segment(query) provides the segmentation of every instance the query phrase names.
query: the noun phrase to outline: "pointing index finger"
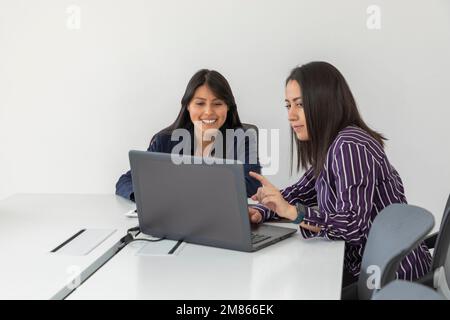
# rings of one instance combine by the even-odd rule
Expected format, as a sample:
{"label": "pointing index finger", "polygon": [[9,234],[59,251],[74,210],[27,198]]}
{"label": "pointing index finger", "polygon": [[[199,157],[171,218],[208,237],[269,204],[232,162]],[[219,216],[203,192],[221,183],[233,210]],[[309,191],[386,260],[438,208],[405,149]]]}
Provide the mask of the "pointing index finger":
{"label": "pointing index finger", "polygon": [[255,172],[251,171],[250,170],[249,175],[252,177],[258,180],[264,186],[268,186],[272,184],[263,176]]}

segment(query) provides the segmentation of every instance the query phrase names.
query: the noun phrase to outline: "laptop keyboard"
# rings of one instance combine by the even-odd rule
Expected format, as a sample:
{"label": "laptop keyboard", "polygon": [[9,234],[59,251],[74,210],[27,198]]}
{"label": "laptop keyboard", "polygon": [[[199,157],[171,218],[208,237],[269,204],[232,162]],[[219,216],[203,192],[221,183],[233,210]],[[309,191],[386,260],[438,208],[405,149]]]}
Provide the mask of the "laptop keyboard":
{"label": "laptop keyboard", "polygon": [[252,232],[251,237],[252,244],[255,244],[265,240],[271,237],[266,235],[253,233]]}

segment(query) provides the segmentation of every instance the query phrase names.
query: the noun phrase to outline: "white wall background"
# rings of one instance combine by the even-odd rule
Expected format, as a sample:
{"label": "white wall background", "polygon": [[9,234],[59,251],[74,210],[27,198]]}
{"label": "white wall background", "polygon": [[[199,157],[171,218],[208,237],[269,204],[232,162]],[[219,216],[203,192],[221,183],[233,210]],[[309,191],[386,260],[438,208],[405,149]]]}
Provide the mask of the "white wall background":
{"label": "white wall background", "polygon": [[[280,188],[297,177],[289,178],[288,127],[284,107],[284,80],[293,66],[315,60],[326,60],[337,66],[348,80],[365,120],[388,137],[387,150],[390,159],[403,178],[409,202],[429,208],[439,219],[450,189],[450,105],[448,97],[450,90],[450,0],[415,1],[407,0],[387,1],[217,0],[0,0],[0,199],[17,192],[48,193],[113,193],[117,177],[128,168],[127,150],[134,148],[145,149],[153,134],[173,121],[179,109],[181,96],[191,75],[200,68],[213,68],[224,74],[234,90],[242,121],[256,123],[261,128],[279,128],[281,132],[281,169],[272,179]],[[367,7],[374,4],[381,8],[381,30],[367,29]],[[81,7],[81,28],[73,31],[67,27],[68,14],[66,10],[71,4]]]}

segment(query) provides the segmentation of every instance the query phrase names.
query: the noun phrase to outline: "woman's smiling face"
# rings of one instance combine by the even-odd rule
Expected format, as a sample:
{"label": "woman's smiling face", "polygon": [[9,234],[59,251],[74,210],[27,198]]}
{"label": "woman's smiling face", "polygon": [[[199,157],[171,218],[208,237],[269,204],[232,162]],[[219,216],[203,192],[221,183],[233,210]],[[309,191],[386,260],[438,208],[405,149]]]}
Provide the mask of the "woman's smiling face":
{"label": "woman's smiling face", "polygon": [[210,129],[218,129],[223,126],[227,117],[228,107],[223,100],[217,98],[207,85],[202,85],[196,89],[194,95],[187,108],[188,112],[189,112],[191,121],[195,124],[201,124],[202,133]]}

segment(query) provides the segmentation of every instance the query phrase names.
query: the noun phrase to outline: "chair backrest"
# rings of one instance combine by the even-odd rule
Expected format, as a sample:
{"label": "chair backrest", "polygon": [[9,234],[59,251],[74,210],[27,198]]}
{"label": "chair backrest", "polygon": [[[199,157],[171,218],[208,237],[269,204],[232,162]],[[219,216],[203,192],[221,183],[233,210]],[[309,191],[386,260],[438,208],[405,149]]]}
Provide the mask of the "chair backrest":
{"label": "chair backrest", "polygon": [[433,286],[446,297],[450,299],[450,228],[450,196],[449,196],[444,212],[435,245],[432,264],[431,273],[433,276]]}
{"label": "chair backrest", "polygon": [[391,282],[379,291],[374,294],[372,299],[375,300],[445,300],[444,297],[434,290],[426,286],[412,282],[400,280],[396,280]]}
{"label": "chair backrest", "polygon": [[437,238],[433,255],[432,270],[435,270],[440,267],[445,265],[447,255],[449,251],[450,239],[450,197],[449,195],[440,226],[439,232]]}
{"label": "chair backrest", "polygon": [[259,134],[259,130],[257,126],[255,125],[246,123],[242,123],[242,126],[245,132],[247,132],[249,130],[254,130],[256,134],[256,142],[258,146]]}
{"label": "chair backrest", "polygon": [[250,128],[250,130],[254,130],[256,135],[256,139],[255,144],[256,142],[256,149],[258,159],[259,157],[259,130],[257,126],[253,124],[246,123],[242,123],[242,126],[245,132],[247,132]]}
{"label": "chair backrest", "polygon": [[371,227],[363,255],[361,267],[361,272],[358,281],[358,298],[362,300],[367,300],[371,298],[374,292],[396,278],[396,272],[402,259],[413,249],[417,247],[434,225],[434,218],[432,214],[425,209],[415,206],[404,204],[392,204],[381,211],[375,219]]}
{"label": "chair backrest", "polygon": [[252,129],[256,131],[257,135],[258,133],[258,127],[255,125],[247,123],[242,123],[242,126],[245,132],[246,131],[249,129]]}

